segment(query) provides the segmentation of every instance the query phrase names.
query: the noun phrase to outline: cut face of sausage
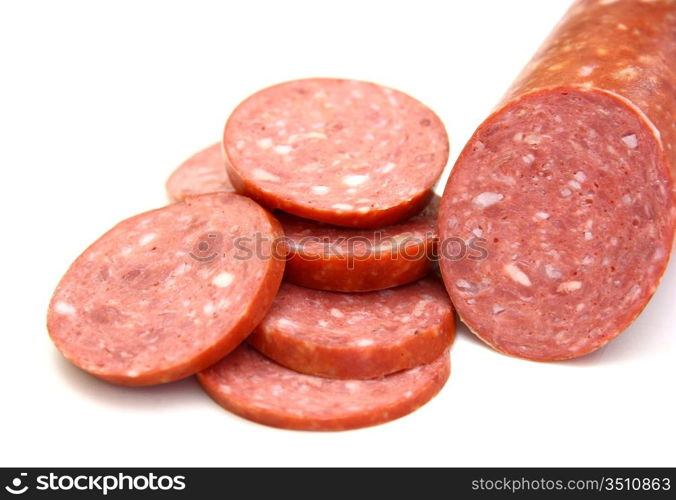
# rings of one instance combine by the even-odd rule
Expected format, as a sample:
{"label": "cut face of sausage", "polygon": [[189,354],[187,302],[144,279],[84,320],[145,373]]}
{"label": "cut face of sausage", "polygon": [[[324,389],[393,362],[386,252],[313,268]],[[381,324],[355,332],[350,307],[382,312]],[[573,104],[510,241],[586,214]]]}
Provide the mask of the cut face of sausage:
{"label": "cut face of sausage", "polygon": [[283,283],[271,309],[247,341],[257,349],[280,364],[300,372],[333,378],[362,379],[378,377],[431,362],[450,346],[455,330],[452,307],[443,286],[433,277],[407,285],[378,292],[348,294],[314,290]]}
{"label": "cut face of sausage", "polygon": [[[127,385],[147,385],[171,381],[191,375],[217,361],[241,343],[265,314],[277,292],[283,272],[284,260],[273,253],[273,240],[282,236],[281,227],[266,211],[249,199],[233,194],[210,194],[141,214],[119,223],[90,246],[71,266],[54,292],[48,312],[48,330],[56,346],[66,358],[85,371],[111,382]],[[242,258],[238,245],[254,239],[258,233],[258,250]]]}
{"label": "cut face of sausage", "polygon": [[166,191],[171,202],[182,201],[188,196],[192,196],[217,192],[235,192],[226,172],[226,161],[223,154],[220,142],[201,150],[181,164],[171,175],[166,182]]}
{"label": "cut face of sausage", "polygon": [[538,360],[564,359],[579,356],[602,346],[621,332],[640,312],[654,292],[665,268],[673,236],[670,180],[654,132],[624,101],[607,93],[587,89],[561,88],[527,94],[501,109],[478,129],[460,156],[445,191],[440,211],[439,226],[441,240],[456,236],[468,241],[479,232],[486,241],[486,259],[441,260],[441,269],[446,287],[460,316],[477,335],[497,349],[516,356]]}
{"label": "cut face of sausage", "polygon": [[450,374],[450,363],[448,353],[444,353],[431,363],[382,378],[369,380],[341,380],[322,378],[298,373],[275,363],[245,344],[215,365],[198,374],[198,378],[207,393],[224,408],[245,418],[267,425],[289,429],[310,430],[347,430],[374,425],[390,421],[410,413],[432,399],[442,388]]}
{"label": "cut face of sausage", "polygon": [[361,292],[385,289],[412,282],[427,275],[432,268],[431,260],[436,242],[436,221],[440,198],[436,195],[427,207],[418,215],[401,223],[373,230],[344,228],[325,224],[282,213],[278,215],[288,241],[290,251],[285,274],[286,280],[299,285],[316,289],[347,292]]}
{"label": "cut face of sausage", "polygon": [[443,124],[429,108],[403,93],[371,83],[347,80],[317,78],[292,81],[267,88],[251,96],[237,107],[227,122],[224,133],[224,147],[230,162],[229,174],[237,189],[272,209],[278,208],[298,216],[341,226],[371,228],[397,223],[419,212],[430,199],[432,186],[441,174],[448,157],[448,140]]}

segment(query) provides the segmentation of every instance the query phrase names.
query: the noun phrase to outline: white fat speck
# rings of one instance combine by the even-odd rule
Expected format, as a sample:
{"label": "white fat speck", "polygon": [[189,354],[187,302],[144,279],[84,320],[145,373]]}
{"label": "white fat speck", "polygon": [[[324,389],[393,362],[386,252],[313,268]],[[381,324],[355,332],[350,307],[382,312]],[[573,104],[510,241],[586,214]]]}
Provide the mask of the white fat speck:
{"label": "white fat speck", "polygon": [[622,199],[625,204],[630,205],[632,202],[632,198],[629,194],[625,194]]}
{"label": "white fat speck", "polygon": [[355,342],[355,343],[357,346],[364,347],[369,346],[374,344],[374,341],[371,339],[360,339]]}
{"label": "white fat speck", "polygon": [[515,263],[510,263],[505,265],[503,269],[510,278],[516,282],[524,286],[531,286],[531,282],[529,278]]}
{"label": "white fat speck", "polygon": [[282,395],[284,391],[282,387],[280,385],[276,384],[271,387],[271,395],[274,397],[278,397]]}
{"label": "white fat speck", "polygon": [[593,263],[594,262],[594,258],[591,256],[590,255],[586,255],[582,260],[582,264],[585,265],[589,265]]}
{"label": "white fat speck", "polygon": [[579,190],[581,188],[581,184],[578,181],[574,180],[570,180],[568,183],[568,185],[574,189],[575,189]]}
{"label": "white fat speck", "polygon": [[472,232],[475,236],[479,238],[482,237],[483,233],[483,231],[479,228],[474,228],[472,231]]}
{"label": "white fat speck", "polygon": [[323,195],[327,194],[330,190],[331,189],[327,186],[312,186],[311,189],[312,192],[319,195]]}
{"label": "white fat speck", "polygon": [[285,318],[282,318],[277,321],[277,326],[280,328],[294,328],[298,327],[298,324],[292,321]]}
{"label": "white fat speck", "polygon": [[319,326],[323,328],[327,328],[329,326],[329,322],[325,320],[319,320],[318,323]]}
{"label": "white fat speck", "polygon": [[659,248],[656,248],[652,258],[654,261],[658,261],[662,259],[664,257],[665,253],[664,249],[661,247],[657,247]]}
{"label": "white fat speck", "polygon": [[617,237],[612,237],[611,236],[610,241],[611,246],[617,246],[619,241]]}
{"label": "white fat speck", "polygon": [[483,192],[473,198],[473,202],[476,206],[481,208],[485,208],[499,202],[504,199],[504,195],[499,193],[491,192]]}
{"label": "white fat speck", "polygon": [[301,139],[320,139],[322,140],[328,138],[325,134],[320,132],[312,131],[298,136],[295,138],[296,140]]}
{"label": "white fat speck", "polygon": [[268,171],[261,168],[255,168],[252,173],[254,177],[259,180],[273,182],[279,182],[281,181],[280,177]]}
{"label": "white fat speck", "polygon": [[76,312],[76,308],[69,303],[61,301],[58,301],[55,303],[54,310],[59,314],[71,316],[74,316]]}
{"label": "white fat speck", "polygon": [[582,286],[582,282],[578,281],[567,281],[560,284],[557,288],[557,292],[564,293],[570,293],[574,291],[579,290]]}
{"label": "white fat speck", "polygon": [[139,372],[136,370],[128,370],[126,373],[127,376],[131,378],[135,378],[139,376]]}
{"label": "white fat speck", "polygon": [[267,137],[266,138],[262,138],[256,141],[257,146],[262,149],[268,149],[272,146],[273,142],[272,138]]}
{"label": "white fat speck", "polygon": [[190,269],[189,265],[183,262],[184,263],[181,263],[176,267],[172,273],[172,276],[176,277],[177,276],[183,275],[186,271]]}
{"label": "white fat speck", "polygon": [[274,151],[277,153],[281,155],[285,155],[289,153],[292,149],[292,146],[284,144],[280,145],[278,145],[274,147]]}
{"label": "white fat speck", "polygon": [[545,272],[548,277],[552,279],[560,279],[562,276],[562,274],[557,268],[550,264],[546,264],[545,267]]}
{"label": "white fat speck", "polygon": [[209,315],[213,314],[215,310],[215,306],[214,305],[212,302],[207,302],[203,307],[203,311],[205,315]]}
{"label": "white fat speck", "polygon": [[458,279],[455,284],[458,289],[464,292],[469,293],[476,293],[477,289],[477,285],[474,283],[468,282],[467,280],[463,279]]}
{"label": "white fat speck", "polygon": [[524,135],[522,132],[518,132],[513,135],[513,141],[517,142],[521,142],[523,139]]}
{"label": "white fat speck", "polygon": [[344,318],[344,313],[338,309],[336,308],[331,308],[330,311],[331,316],[335,317],[336,318]]}
{"label": "white fat speck", "polygon": [[638,75],[638,70],[633,66],[628,66],[619,70],[614,73],[615,78],[623,80],[630,80],[635,79]]}
{"label": "white fat speck", "polygon": [[584,240],[588,241],[592,239],[593,237],[593,235],[591,231],[585,231],[584,234]]}
{"label": "white fat speck", "polygon": [[492,174],[493,178],[494,178],[500,182],[502,182],[509,185],[515,185],[516,183],[515,179],[512,176],[500,174],[496,172]]}
{"label": "white fat speck", "polygon": [[357,174],[352,174],[343,176],[342,181],[345,185],[352,186],[357,186],[362,184],[368,180],[368,174],[361,175]]}
{"label": "white fat speck", "polygon": [[527,164],[532,164],[535,158],[533,154],[532,153],[528,153],[522,157],[522,161]]}
{"label": "white fat speck", "polygon": [[618,30],[626,31],[628,28],[625,24],[621,23],[618,23],[616,26]]}
{"label": "white fat speck", "polygon": [[590,75],[593,71],[595,67],[592,65],[587,65],[580,67],[578,70],[578,75],[582,77],[585,77]]}
{"label": "white fat speck", "polygon": [[380,169],[382,173],[388,173],[392,171],[396,166],[396,164],[391,162],[388,162]]}
{"label": "white fat speck", "polygon": [[216,286],[222,288],[229,286],[234,280],[234,275],[228,272],[224,272],[217,275],[212,279],[211,283]]}
{"label": "white fat speck", "polygon": [[275,122],[275,125],[280,128],[284,127],[286,125],[285,121],[284,121],[280,119]]}
{"label": "white fat speck", "polygon": [[543,138],[539,135],[535,134],[529,134],[524,137],[524,140],[527,144],[532,145],[536,145],[540,143],[542,139]]}
{"label": "white fat speck", "polygon": [[560,192],[561,196],[565,197],[569,197],[572,193],[572,191],[571,190],[567,188],[563,188]]}
{"label": "white fat speck", "polygon": [[231,302],[229,299],[228,299],[223,298],[219,300],[217,304],[217,308],[220,310],[225,309],[230,306]]}
{"label": "white fat speck", "polygon": [[156,233],[148,233],[141,237],[139,241],[139,246],[143,246],[151,242],[151,241],[155,239],[156,235]]}
{"label": "white fat speck", "polygon": [[245,148],[246,144],[244,140],[238,140],[236,143],[236,148],[239,150],[241,150]]}
{"label": "white fat speck", "polygon": [[345,388],[349,391],[347,392],[353,393],[358,391],[360,386],[359,382],[355,381],[349,381],[345,382]]}
{"label": "white fat speck", "polygon": [[351,210],[354,208],[353,205],[341,203],[337,203],[337,204],[332,205],[332,209],[333,208],[337,210]]}
{"label": "white fat speck", "polygon": [[550,214],[546,212],[542,211],[539,211],[535,213],[535,218],[542,220],[546,220],[550,218]]}
{"label": "white fat speck", "polygon": [[637,299],[641,292],[641,288],[638,284],[634,284],[629,291],[627,295],[627,299],[630,301],[634,301]]}
{"label": "white fat speck", "polygon": [[182,302],[182,306],[184,307],[188,307],[190,304],[190,300],[183,300]]}
{"label": "white fat speck", "polygon": [[575,171],[574,177],[577,181],[581,183],[586,181],[587,177],[584,171],[578,171],[576,173]]}
{"label": "white fat speck", "polygon": [[628,147],[632,149],[636,148],[638,144],[636,135],[634,134],[630,134],[623,136],[621,139],[625,144]]}
{"label": "white fat speck", "polygon": [[576,311],[580,312],[581,311],[585,308],[585,304],[583,303],[578,303],[576,306]]}
{"label": "white fat speck", "polygon": [[610,259],[606,256],[607,257],[603,257],[602,261],[602,265],[607,267],[610,263]]}
{"label": "white fat speck", "polygon": [[370,207],[366,206],[362,206],[364,207],[359,207],[356,211],[359,213],[364,214],[369,212],[370,211]]}
{"label": "white fat speck", "polygon": [[496,304],[495,303],[492,307],[492,311],[494,315],[497,315],[503,312],[504,312],[505,308],[500,305]]}

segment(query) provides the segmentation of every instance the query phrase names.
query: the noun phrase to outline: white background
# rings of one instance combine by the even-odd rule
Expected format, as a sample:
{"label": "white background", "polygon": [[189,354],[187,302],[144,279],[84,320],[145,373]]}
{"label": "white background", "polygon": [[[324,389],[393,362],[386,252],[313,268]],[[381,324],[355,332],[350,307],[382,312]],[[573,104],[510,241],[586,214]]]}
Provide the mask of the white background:
{"label": "white background", "polygon": [[136,389],[113,386],[85,374],[64,361],[51,344],[44,325],[49,297],[66,267],[92,241],[119,220],[165,203],[164,181],[175,165],[197,150],[217,140],[229,112],[243,98],[264,86],[298,77],[331,76],[371,80],[406,91],[436,110],[448,128],[452,150],[450,167],[466,141],[566,9],[568,0],[367,2],[343,0],[339,2],[3,2],[0,13],[0,166],[2,174],[2,289],[0,335],[0,382],[2,386],[0,465],[37,466],[414,465],[535,466],[676,465],[676,406],[674,395],[676,376],[676,270],[673,262],[653,300],[630,329],[604,349],[575,361],[541,364],[509,358],[492,351],[461,328],[452,353],[452,378],[437,398],[410,416],[378,427],[342,433],[305,433],[266,428],[231,415],[212,402],[192,379],[160,387]]}

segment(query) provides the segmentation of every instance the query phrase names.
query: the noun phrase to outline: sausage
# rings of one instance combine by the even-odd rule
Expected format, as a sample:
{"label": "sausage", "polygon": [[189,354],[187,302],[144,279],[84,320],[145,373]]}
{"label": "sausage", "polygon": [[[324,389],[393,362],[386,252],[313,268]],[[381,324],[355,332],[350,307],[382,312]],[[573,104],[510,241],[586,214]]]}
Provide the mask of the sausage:
{"label": "sausage", "polygon": [[183,201],[187,196],[191,196],[215,192],[235,192],[227,174],[221,142],[212,145],[198,152],[179,165],[170,176],[166,183],[167,195],[171,202]]}
{"label": "sausage", "polygon": [[596,350],[617,336],[637,317],[652,296],[666,267],[674,236],[675,211],[673,174],[676,164],[676,2],[659,0],[653,2],[580,0],[574,4],[513,85],[496,111],[479,126],[459,157],[444,192],[438,222],[441,241],[454,236],[467,241],[482,237],[488,256],[481,260],[440,258],[444,283],[461,318],[480,338],[498,350],[511,355],[541,361],[574,358]]}
{"label": "sausage", "polygon": [[431,198],[433,185],[440,175],[448,159],[448,138],[443,124],[431,110],[406,94],[371,83],[349,80],[313,78],[282,83],[262,90],[243,101],[234,111],[226,123],[222,142],[229,161],[229,175],[236,189],[271,209],[280,209],[298,216],[340,226],[364,228],[375,228],[397,223],[421,211]]}
{"label": "sausage", "polygon": [[[278,290],[283,273],[284,257],[278,257],[272,242],[282,239],[282,229],[271,215],[250,199],[234,194],[207,194],[141,214],[120,222],[85,250],[73,263],[55,290],[48,310],[48,331],[55,345],[68,360],[89,373],[114,383],[133,386],[148,385],[173,381],[193,374],[216,362],[240,344],[267,312]],[[238,255],[239,249],[249,238],[258,240],[258,251]]]}
{"label": "sausage", "polygon": [[278,363],[296,371],[319,376],[348,379],[365,379],[378,377],[431,362],[450,346],[455,332],[453,309],[443,286],[435,279],[430,278],[385,291],[351,294],[313,290],[283,283],[271,309],[247,341],[261,352]]}
{"label": "sausage", "polygon": [[419,214],[401,223],[375,230],[344,228],[325,224],[282,213],[277,214],[284,230],[289,249],[285,278],[289,282],[315,289],[348,292],[360,292],[386,289],[418,280],[430,273],[437,238],[436,231],[436,220],[440,198],[436,194],[426,208]]}
{"label": "sausage", "polygon": [[444,353],[431,363],[382,378],[369,380],[341,380],[324,378],[298,373],[275,363],[244,343],[231,354],[215,365],[198,374],[198,379],[205,390],[216,402],[228,410],[250,420],[274,427],[302,430],[346,430],[370,426],[393,420],[412,412],[433,398],[442,388],[450,374],[450,362],[448,353]]}

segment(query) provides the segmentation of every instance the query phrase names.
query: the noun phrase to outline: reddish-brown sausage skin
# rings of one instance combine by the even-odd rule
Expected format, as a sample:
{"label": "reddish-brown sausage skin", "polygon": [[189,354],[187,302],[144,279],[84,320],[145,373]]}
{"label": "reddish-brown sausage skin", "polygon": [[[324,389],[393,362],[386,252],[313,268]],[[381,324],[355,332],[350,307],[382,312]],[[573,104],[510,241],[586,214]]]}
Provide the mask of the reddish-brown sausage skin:
{"label": "reddish-brown sausage skin", "polygon": [[399,224],[373,230],[345,228],[337,227],[282,213],[277,214],[283,228],[290,249],[285,272],[285,279],[295,284],[314,289],[345,292],[361,292],[386,289],[415,281],[427,275],[431,270],[436,241],[436,221],[440,198],[436,195],[421,213]]}
{"label": "reddish-brown sausage skin", "polygon": [[575,3],[514,84],[496,111],[479,127],[459,157],[444,192],[438,223],[440,238],[483,238],[489,255],[483,260],[440,260],[445,285],[461,318],[479,337],[498,350],[511,355],[541,361],[572,358],[591,352],[613,339],[635,319],[652,296],[666,267],[673,242],[675,221],[673,172],[676,166],[676,1],[660,0],[652,2],[580,0]]}
{"label": "reddish-brown sausage skin", "polygon": [[455,333],[453,310],[445,290],[436,278],[431,277],[401,287],[375,292],[348,294],[314,290],[283,283],[271,309],[247,341],[265,355],[288,368],[304,373],[331,378],[358,379],[375,378],[431,362],[449,348]]}
{"label": "reddish-brown sausage skin", "polygon": [[390,421],[412,412],[433,398],[441,389],[450,375],[450,362],[448,352],[443,353],[431,363],[376,379],[366,380],[345,380],[331,379],[298,373],[273,362],[244,343],[232,353],[219,362],[198,374],[198,379],[205,390],[216,402],[228,410],[250,420],[274,427],[301,430],[330,431],[353,429],[370,426]]}

